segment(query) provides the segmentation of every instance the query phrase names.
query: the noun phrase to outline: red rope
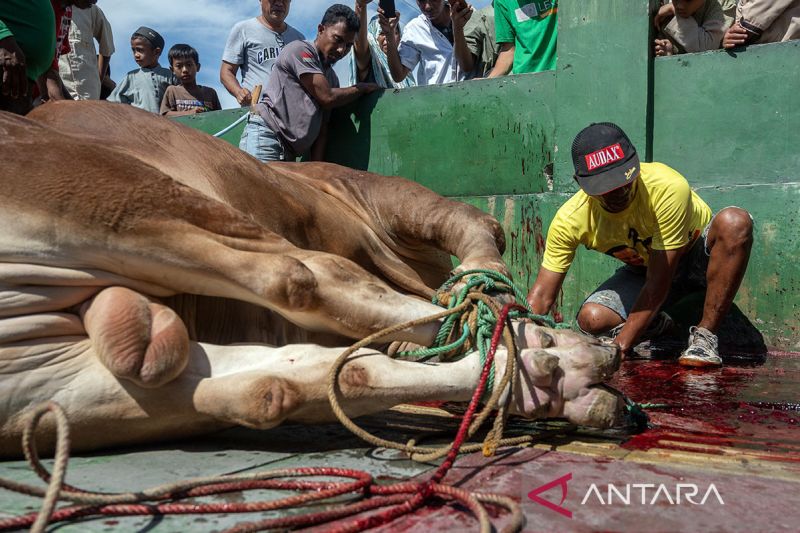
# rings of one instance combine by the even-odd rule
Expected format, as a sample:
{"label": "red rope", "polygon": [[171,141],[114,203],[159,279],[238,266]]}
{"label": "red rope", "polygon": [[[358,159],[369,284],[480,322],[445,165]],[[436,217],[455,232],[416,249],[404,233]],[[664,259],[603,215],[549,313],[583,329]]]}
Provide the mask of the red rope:
{"label": "red rope", "polygon": [[[162,501],[257,489],[307,491],[277,500],[245,503],[218,503],[192,504],[171,502],[144,504],[79,505],[63,507],[53,512],[50,521],[55,522],[96,515],[119,516],[261,512],[300,506],[351,493],[375,497],[325,511],[238,524],[228,532],[233,533],[279,528],[310,527],[384,507],[389,508],[372,515],[356,519],[330,530],[339,533],[355,532],[384,525],[421,507],[433,496],[447,497],[459,502],[479,517],[484,510],[472,493],[440,483],[452,467],[463,444],[487,384],[497,348],[510,311],[521,306],[507,303],[500,312],[480,378],[460,425],[452,446],[444,461],[429,480],[424,482],[403,482],[386,486],[376,485],[371,475],[357,470],[333,468],[302,468],[289,470],[291,476],[323,476],[352,478],[351,482],[285,480],[273,479],[227,482],[223,478],[204,485],[158,497]],[[17,529],[30,526],[36,521],[37,512],[24,516],[0,520],[0,530]],[[63,495],[79,491],[65,484],[62,489]]]}
{"label": "red rope", "polygon": [[[498,317],[492,337],[490,346],[478,384],[462,420],[452,446],[444,461],[433,475],[427,482],[416,484],[414,496],[402,504],[378,514],[353,521],[349,524],[333,529],[337,533],[343,533],[377,527],[386,524],[403,515],[414,511],[427,501],[439,486],[439,482],[443,479],[452,467],[465,438],[486,386],[497,348],[510,311],[515,308],[522,308],[516,304],[505,304]],[[459,496],[454,497],[469,507],[473,506]]]}

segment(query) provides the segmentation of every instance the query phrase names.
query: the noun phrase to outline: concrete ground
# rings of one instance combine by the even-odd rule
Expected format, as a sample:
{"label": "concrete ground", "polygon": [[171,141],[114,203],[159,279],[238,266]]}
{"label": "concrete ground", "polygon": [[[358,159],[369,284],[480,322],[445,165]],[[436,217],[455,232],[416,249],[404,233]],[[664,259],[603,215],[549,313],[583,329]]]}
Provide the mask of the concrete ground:
{"label": "concrete ground", "polygon": [[[798,531],[800,514],[796,505],[800,484],[800,353],[771,352],[765,357],[728,357],[724,368],[704,371],[683,369],[654,350],[647,357],[625,361],[612,384],[638,402],[662,405],[648,410],[651,428],[634,436],[626,431],[603,432],[580,429],[561,423],[511,422],[510,431],[537,435],[534,447],[502,449],[491,459],[475,454],[461,457],[444,481],[466,489],[507,494],[521,503],[527,519],[526,531]],[[309,427],[287,426],[264,432],[236,429],[192,441],[73,457],[68,467],[67,482],[88,490],[129,491],[190,477],[307,466],[331,466],[367,470],[382,483],[429,477],[436,465],[410,462],[398,452],[370,448],[337,425]],[[278,514],[187,515],[152,518],[98,518],[52,528],[62,531],[217,531],[236,524]],[[456,422],[434,406],[424,415],[411,415],[401,409],[385,415],[363,419],[361,423],[382,435],[402,439],[424,430],[456,428]],[[459,505],[439,503],[381,528],[386,531],[475,530],[476,522]],[[36,499],[4,491],[0,493],[0,519],[36,511],[40,505]],[[37,479],[23,461],[0,462],[0,476],[32,483]],[[279,497],[276,491],[256,491],[208,498],[202,501],[249,502]],[[498,529],[508,522],[508,516],[492,511],[492,520]]]}

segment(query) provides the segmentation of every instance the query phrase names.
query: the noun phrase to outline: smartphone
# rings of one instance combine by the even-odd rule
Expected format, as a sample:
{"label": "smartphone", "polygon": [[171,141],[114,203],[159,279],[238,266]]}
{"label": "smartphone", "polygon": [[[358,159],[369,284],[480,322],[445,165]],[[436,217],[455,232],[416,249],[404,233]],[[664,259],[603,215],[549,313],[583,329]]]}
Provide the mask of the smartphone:
{"label": "smartphone", "polygon": [[396,13],[396,8],[394,0],[379,0],[379,6],[383,11],[384,15],[388,18],[394,18]]}

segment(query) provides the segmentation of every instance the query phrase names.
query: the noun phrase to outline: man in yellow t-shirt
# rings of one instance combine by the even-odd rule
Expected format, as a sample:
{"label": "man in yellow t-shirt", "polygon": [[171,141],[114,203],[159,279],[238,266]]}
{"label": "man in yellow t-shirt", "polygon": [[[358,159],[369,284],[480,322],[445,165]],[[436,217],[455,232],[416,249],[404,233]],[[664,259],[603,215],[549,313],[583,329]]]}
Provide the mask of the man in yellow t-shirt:
{"label": "man in yellow t-shirt", "polygon": [[578,325],[587,334],[612,337],[625,357],[640,339],[659,334],[670,328],[673,322],[660,308],[693,290],[707,289],[701,322],[690,330],[689,345],[678,360],[683,366],[720,366],[716,333],[734,298],[746,269],[752,243],[753,222],[748,212],[736,207],[725,208],[714,215],[702,199],[692,191],[684,177],[668,166],[658,163],[641,163],[626,134],[614,123],[591,124],[578,134],[572,146],[575,177],[581,189],[559,209],[549,229],[544,257],[535,283],[527,297],[535,313],[547,314],[555,301],[579,245],[613,256],[625,264],[584,302],[577,316]]}

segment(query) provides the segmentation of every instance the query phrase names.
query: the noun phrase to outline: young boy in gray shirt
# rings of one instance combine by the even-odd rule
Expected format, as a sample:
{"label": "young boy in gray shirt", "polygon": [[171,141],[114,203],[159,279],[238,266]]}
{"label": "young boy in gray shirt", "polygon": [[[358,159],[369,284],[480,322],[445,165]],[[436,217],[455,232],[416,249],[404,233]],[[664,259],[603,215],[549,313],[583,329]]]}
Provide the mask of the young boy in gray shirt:
{"label": "young boy in gray shirt", "polygon": [[156,114],[160,113],[160,105],[167,87],[176,84],[177,80],[170,70],[159,65],[158,61],[164,46],[164,39],[159,33],[150,28],[142,26],[134,32],[131,38],[131,46],[135,61],[140,68],[129,72],[118,84],[109,97],[108,101],[128,104]]}

